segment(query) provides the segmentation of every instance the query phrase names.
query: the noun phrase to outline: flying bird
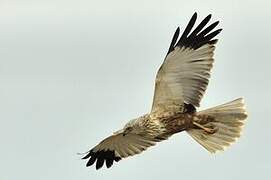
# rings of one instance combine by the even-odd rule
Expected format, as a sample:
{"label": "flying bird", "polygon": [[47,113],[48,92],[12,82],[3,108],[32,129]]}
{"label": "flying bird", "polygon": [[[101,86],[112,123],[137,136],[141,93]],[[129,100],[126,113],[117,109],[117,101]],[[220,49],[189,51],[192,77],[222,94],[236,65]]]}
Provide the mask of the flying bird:
{"label": "flying bird", "polygon": [[107,168],[111,167],[113,163],[142,152],[159,142],[167,139],[174,134],[185,131],[196,141],[207,150],[212,153],[223,150],[234,142],[239,137],[247,115],[244,105],[243,99],[239,98],[230,102],[202,111],[195,109],[200,106],[200,102],[207,87],[214,60],[213,56],[216,44],[218,40],[214,38],[220,33],[222,29],[216,29],[219,20],[207,26],[211,18],[211,14],[206,17],[194,28],[198,13],[194,13],[181,36],[179,26],[174,34],[166,56],[156,76],[155,83],[155,89],[152,107],[150,112],[138,118],[131,120],[121,129],[105,139],[93,148],[89,150],[82,159],[88,159],[86,166],[92,166],[96,163],[96,169],[100,169],[105,163]]}

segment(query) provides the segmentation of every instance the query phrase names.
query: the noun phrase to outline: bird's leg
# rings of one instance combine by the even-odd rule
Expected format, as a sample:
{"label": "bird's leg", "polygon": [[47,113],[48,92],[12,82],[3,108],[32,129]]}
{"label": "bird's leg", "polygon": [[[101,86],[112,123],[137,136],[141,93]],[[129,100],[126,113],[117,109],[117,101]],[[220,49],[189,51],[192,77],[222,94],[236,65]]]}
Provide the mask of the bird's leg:
{"label": "bird's leg", "polygon": [[214,132],[217,131],[213,128],[204,127],[204,126],[196,122],[193,122],[194,125],[202,129],[206,132],[210,134],[216,133]]}

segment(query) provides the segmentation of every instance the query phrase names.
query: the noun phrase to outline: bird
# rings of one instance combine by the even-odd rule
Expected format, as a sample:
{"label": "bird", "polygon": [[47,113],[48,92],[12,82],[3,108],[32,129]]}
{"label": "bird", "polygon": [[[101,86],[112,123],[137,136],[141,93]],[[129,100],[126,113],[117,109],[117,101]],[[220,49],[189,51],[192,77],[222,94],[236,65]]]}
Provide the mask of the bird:
{"label": "bird", "polygon": [[205,110],[199,111],[197,109],[209,83],[210,73],[213,66],[215,46],[219,40],[215,38],[223,29],[216,29],[219,21],[210,24],[211,14],[207,15],[196,27],[197,13],[195,12],[192,16],[181,36],[179,26],[174,34],[165,58],[156,75],[153,101],[151,111],[137,118],[131,120],[122,128],[103,140],[94,147],[85,153],[83,159],[87,159],[86,167],[88,167],[96,164],[96,170],[100,169],[105,164],[108,169],[115,163],[123,159],[140,153],[179,132],[185,131],[198,143],[204,148],[211,153],[215,153],[224,150],[239,138],[247,116],[246,110],[243,98],[238,98],[232,101]]}

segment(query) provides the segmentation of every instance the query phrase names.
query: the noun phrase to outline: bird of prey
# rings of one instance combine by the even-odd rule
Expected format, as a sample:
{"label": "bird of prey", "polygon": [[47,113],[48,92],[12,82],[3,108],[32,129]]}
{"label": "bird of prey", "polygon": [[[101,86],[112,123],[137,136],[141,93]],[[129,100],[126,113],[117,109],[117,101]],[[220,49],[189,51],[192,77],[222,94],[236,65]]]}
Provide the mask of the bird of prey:
{"label": "bird of prey", "polygon": [[86,153],[82,159],[88,159],[86,166],[90,166],[96,163],[96,169],[100,169],[105,163],[107,168],[111,167],[114,161],[117,162],[127,157],[138,154],[159,142],[167,139],[174,134],[185,130],[191,137],[207,150],[212,153],[219,151],[223,151],[225,147],[231,145],[239,136],[247,115],[244,105],[243,99],[239,98],[230,102],[202,111],[197,111],[196,108],[200,106],[200,102],[207,87],[210,76],[210,71],[213,65],[214,59],[213,57],[216,44],[218,40],[213,38],[220,33],[222,29],[215,29],[219,22],[219,20],[207,26],[211,18],[211,14],[206,17],[193,29],[197,18],[197,13],[194,13],[181,36],[179,26],[174,34],[168,51],[163,63],[159,69],[155,81],[155,89],[152,107],[150,112],[138,118],[131,120],[120,130],[115,132]]}

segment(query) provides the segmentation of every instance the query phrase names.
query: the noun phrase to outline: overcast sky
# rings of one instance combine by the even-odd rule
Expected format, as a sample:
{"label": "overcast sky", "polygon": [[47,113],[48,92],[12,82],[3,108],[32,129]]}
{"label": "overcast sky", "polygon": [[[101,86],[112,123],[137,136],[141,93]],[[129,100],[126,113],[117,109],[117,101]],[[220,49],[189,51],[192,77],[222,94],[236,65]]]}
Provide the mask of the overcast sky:
{"label": "overcast sky", "polygon": [[[270,102],[271,98],[270,43],[271,38],[270,9],[271,3],[267,0],[248,1],[184,0],[171,1],[153,0],[144,1],[136,0],[132,1],[122,0],[107,1],[79,0],[74,1],[60,0],[0,0],[0,160],[0,180],[34,180],[63,179],[67,180],[122,179],[136,180],[141,179],[206,179],[211,180],[248,179],[270,179],[271,161],[271,135]],[[222,153],[211,155],[185,133],[181,133],[139,155],[126,159],[115,164],[112,168],[96,171],[94,167],[86,168],[85,163],[77,154],[88,150],[114,131],[119,129],[129,120],[148,112],[151,106],[156,72],[167,52],[172,36],[178,25],[183,30],[191,16],[196,11],[200,20],[209,14],[213,14],[212,21],[220,20],[219,28],[223,28],[215,53],[215,62],[209,86],[201,104],[202,110],[243,96],[247,105],[249,117],[242,136],[238,142]]]}

